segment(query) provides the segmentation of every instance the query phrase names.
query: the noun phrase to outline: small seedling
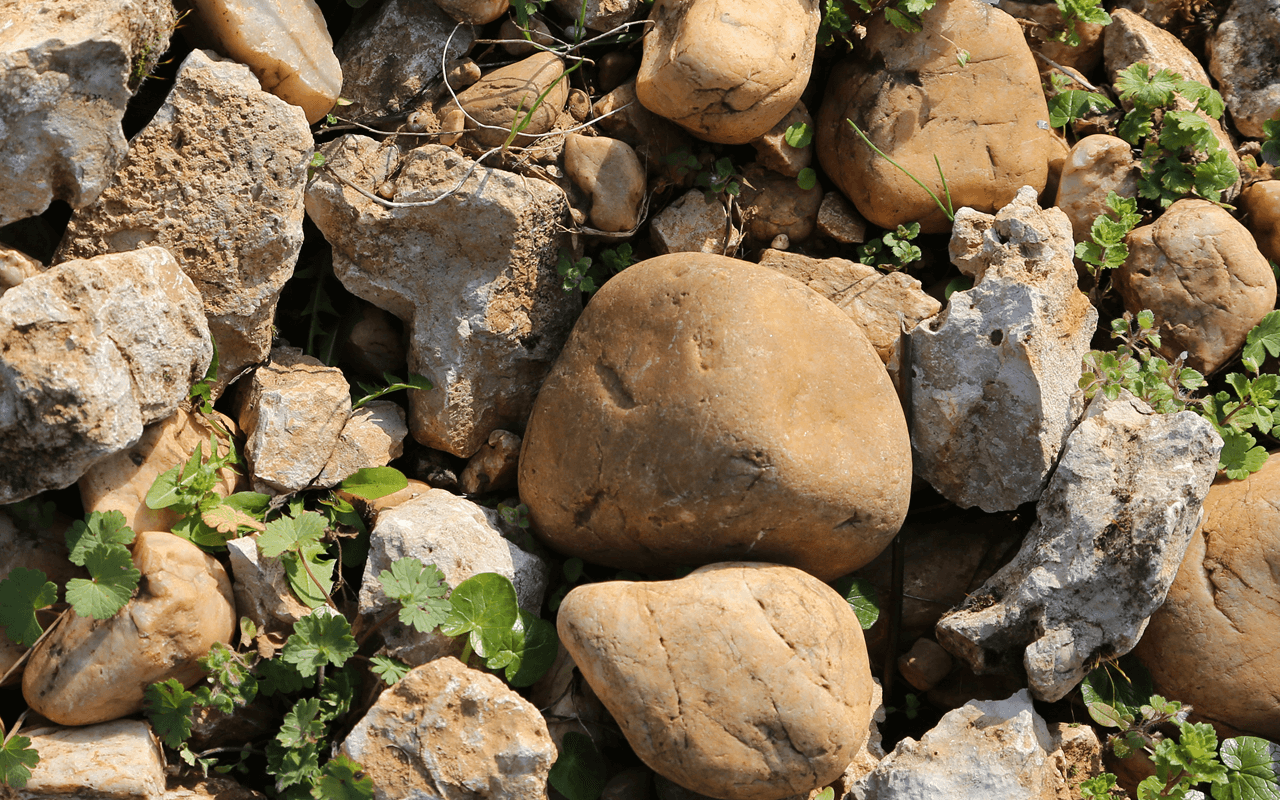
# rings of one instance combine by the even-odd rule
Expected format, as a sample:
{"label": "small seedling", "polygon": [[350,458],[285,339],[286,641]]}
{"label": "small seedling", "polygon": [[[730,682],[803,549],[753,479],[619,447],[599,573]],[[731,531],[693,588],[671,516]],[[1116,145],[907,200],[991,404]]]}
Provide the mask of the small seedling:
{"label": "small seedling", "polygon": [[1082,118],[1097,113],[1113,109],[1115,104],[1105,95],[1096,92],[1067,88],[1073,83],[1072,79],[1058,72],[1052,72],[1049,76],[1049,83],[1047,90],[1050,127],[1064,128]]}
{"label": "small seedling", "polygon": [[353,411],[372,401],[394,392],[405,390],[429,391],[434,388],[430,380],[425,377],[415,373],[411,373],[407,381],[402,381],[394,375],[388,372],[382,374],[383,383],[382,387],[358,381],[357,386],[364,394],[352,403]]}
{"label": "small seedling", "polygon": [[1269,120],[1263,122],[1264,139],[1261,146],[1261,155],[1265,162],[1273,166],[1280,166],[1280,120]]}
{"label": "small seedling", "polygon": [[1053,38],[1057,41],[1065,43],[1072,47],[1078,47],[1081,43],[1076,23],[1105,25],[1111,24],[1111,16],[1101,7],[1100,0],[1056,0],[1066,28]]}
{"label": "small seedling", "polygon": [[[895,231],[886,232],[882,237],[873,238],[859,247],[859,262],[871,266],[883,266],[895,269],[900,269],[922,258],[922,250],[912,242],[920,233],[920,224],[914,222],[907,225],[899,225]],[[888,256],[892,256],[892,262],[888,264],[884,263]]]}

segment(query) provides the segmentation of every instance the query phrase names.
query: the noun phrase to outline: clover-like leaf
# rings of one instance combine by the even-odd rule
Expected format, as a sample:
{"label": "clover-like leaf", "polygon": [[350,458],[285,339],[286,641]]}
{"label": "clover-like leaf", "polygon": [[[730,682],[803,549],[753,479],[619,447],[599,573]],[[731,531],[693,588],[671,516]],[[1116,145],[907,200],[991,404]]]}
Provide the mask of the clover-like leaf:
{"label": "clover-like leaf", "polygon": [[402,679],[410,670],[409,665],[391,657],[376,655],[370,658],[370,670],[388,685],[393,685]]}
{"label": "clover-like leaf", "polygon": [[87,551],[83,562],[92,577],[88,580],[79,578],[71,579],[66,586],[66,598],[78,615],[108,620],[128,603],[139,583],[141,574],[134,565],[128,549],[118,544],[98,544]]}
{"label": "clover-like leaf", "polygon": [[425,634],[430,633],[448,618],[452,603],[446,598],[449,589],[443,573],[434,565],[425,565],[415,558],[405,557],[393,562],[390,570],[382,570],[378,577],[385,595],[401,604],[399,620]]}
{"label": "clover-like leaf", "polygon": [[363,774],[361,765],[341,753],[330,760],[323,766],[314,796],[326,800],[369,800],[375,794],[372,780]]}
{"label": "clover-like leaf", "polygon": [[508,684],[514,688],[530,686],[542,677],[553,664],[559,648],[559,642],[555,626],[549,622],[521,608],[519,614],[523,634],[522,649],[518,658],[505,668],[505,675]]}
{"label": "clover-like leaf", "polygon": [[154,731],[168,747],[176,750],[181,748],[190,735],[192,727],[192,712],[197,702],[197,695],[188,691],[177,679],[171,678],[165,681],[151,684],[145,691],[145,711]]}
{"label": "clover-like leaf", "polygon": [[1247,368],[1256,373],[1259,369],[1267,354],[1274,356],[1280,356],[1280,311],[1271,311],[1247,334],[1245,346],[1242,353],[1242,358]]}
{"label": "clover-like leaf", "polygon": [[549,784],[569,800],[596,800],[600,797],[608,777],[603,757],[589,736],[571,730],[564,735],[556,762],[552,765],[548,778]]}
{"label": "clover-like leaf", "polygon": [[58,589],[56,585],[48,580],[44,571],[15,566],[6,578],[0,582],[0,623],[10,640],[25,647],[32,647],[43,632],[35,612],[56,602]]}
{"label": "clover-like leaf", "polygon": [[31,771],[40,761],[37,751],[31,747],[31,741],[27,736],[11,735],[5,739],[0,747],[0,783],[16,789],[21,789],[26,786],[31,776]]}
{"label": "clover-like leaf", "polygon": [[323,516],[315,512],[306,511],[294,516],[284,516],[267,524],[266,529],[258,538],[257,542],[260,552],[267,557],[278,557],[287,550],[304,549],[318,545],[325,529],[325,521]]}
{"label": "clover-like leaf", "polygon": [[95,546],[103,543],[125,545],[132,543],[135,537],[134,531],[128,527],[124,514],[116,509],[108,512],[92,512],[85,519],[72,522],[65,535],[69,561],[79,566],[84,566],[87,552]]}
{"label": "clover-like leaf", "polygon": [[304,678],[315,675],[320,667],[329,664],[340,667],[357,651],[357,645],[350,633],[350,626],[346,619],[340,615],[322,612],[315,612],[299,620],[294,626],[294,632],[287,641],[280,657],[286,663],[293,665]]}
{"label": "clover-like leaf", "polygon": [[1228,428],[1219,431],[1222,436],[1224,443],[1220,456],[1219,468],[1232,480],[1242,480],[1260,469],[1266,463],[1268,456],[1266,449],[1256,445],[1256,439],[1247,432],[1236,431]]}
{"label": "clover-like leaf", "polygon": [[454,589],[450,597],[451,610],[440,631],[448,636],[468,635],[471,647],[480,657],[488,658],[490,649],[497,649],[519,619],[517,598],[514,587],[509,579],[497,573],[480,573],[465,580]]}

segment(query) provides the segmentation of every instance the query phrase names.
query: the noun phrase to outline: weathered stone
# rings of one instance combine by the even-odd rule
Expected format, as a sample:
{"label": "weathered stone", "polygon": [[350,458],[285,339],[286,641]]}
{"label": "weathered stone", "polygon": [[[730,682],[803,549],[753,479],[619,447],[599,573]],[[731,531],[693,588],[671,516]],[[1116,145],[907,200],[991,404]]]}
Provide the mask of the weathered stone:
{"label": "weathered stone", "polygon": [[766,133],[792,110],[809,81],[821,13],[817,1],[781,2],[774,0],[656,0],[648,18],[655,26],[645,35],[642,61],[636,81],[636,94],[644,107],[678,124],[702,140],[727,144],[744,144]]}
{"label": "weathered stone", "polygon": [[741,232],[734,224],[724,204],[716,197],[708,200],[702,189],[693,189],[677,199],[650,220],[650,238],[655,250],[661,254],[684,253],[706,253],[722,255],[733,255],[741,241]]}
{"label": "weathered stone", "polygon": [[[991,213],[1011,202],[1021,186],[1031,186],[1038,194],[1046,185],[1053,136],[1038,126],[1049,118],[1036,63],[1013,17],[978,0],[942,0],[921,16],[923,32],[904,33],[878,17],[867,23],[866,58],[843,60],[833,69],[819,114],[815,138],[818,155],[826,173],[868,221],[890,230],[903,223],[919,222],[925,233],[949,231],[951,223],[927,193],[905,174],[869,149],[845,120],[855,122],[880,149],[912,173],[941,198],[944,192],[935,155],[939,160],[955,209],[965,206]],[[963,69],[956,65],[957,48],[969,51],[972,58]]]}
{"label": "weathered stone", "polygon": [[[0,509],[0,553],[6,554],[0,561],[0,581],[6,580],[15,568],[40,570],[45,573],[47,580],[54,582],[61,592],[70,578],[88,578],[88,571],[74,565],[68,560],[65,542],[65,524],[49,529],[30,524],[17,525],[11,516]],[[23,664],[13,669],[29,648],[13,641],[7,634],[7,626],[0,626],[0,676],[9,675],[1,685],[6,686],[19,682],[22,678]],[[39,616],[41,622],[48,624],[54,617],[51,610]]]}
{"label": "weathered stone", "polygon": [[293,271],[302,242],[302,198],[313,140],[300,112],[259,89],[257,80],[240,64],[213,61],[201,51],[194,51],[181,66],[165,105],[131,143],[130,151],[108,187],[94,204],[76,213],[55,256],[55,262],[159,244],[169,249],[200,292],[219,355],[218,392],[248,366],[266,359],[272,337],[272,321],[278,296]]}
{"label": "weathered stone", "polygon": [[1080,41],[1078,45],[1073,46],[1056,38],[1068,29],[1063,14],[1056,3],[1021,2],[1013,0],[999,0],[995,5],[1015,18],[1029,22],[1024,28],[1030,46],[1036,52],[1059,64],[1074,68],[1083,74],[1090,74],[1102,60],[1104,25],[1076,20],[1071,24]]}
{"label": "weathered stone", "polygon": [[22,735],[30,737],[32,747],[39,755],[39,763],[32,769],[30,780],[23,789],[13,791],[11,796],[28,800],[32,798],[77,798],[85,800],[159,800],[166,795],[165,759],[159,742],[146,722],[135,720],[121,720],[85,727],[70,728],[44,727],[23,730]]}
{"label": "weathered stone", "polygon": [[649,770],[637,767],[624,770],[610,778],[601,792],[600,800],[651,800],[652,774]]}
{"label": "weathered stone", "polygon": [[830,580],[869,562],[889,543],[905,516],[910,480],[905,421],[885,370],[862,331],[828,300],[773,270],[705,253],[651,258],[616,275],[595,294],[540,393],[525,434],[519,477],[520,496],[530,509],[532,529],[552,547],[585,560],[631,570],[668,570],[678,564],[702,564],[728,558],[783,562]]}
{"label": "weathered stone", "polygon": [[1084,800],[1079,789],[1079,784],[1098,775],[1103,771],[1102,760],[1102,745],[1093,727],[1088,724],[1060,722],[1051,722],[1047,726],[1054,743],[1054,750],[1060,752],[1063,758],[1064,774],[1069,778],[1070,800]]}
{"label": "weathered stone", "polygon": [[143,433],[143,426],[170,415],[207,370],[213,353],[198,291],[163,248],[148,248],[136,252],[68,262],[26,280],[0,297],[0,503],[13,503],[47,489],[69,486],[97,461],[135,443]]}
{"label": "weathered stone", "polygon": [[190,542],[165,532],[138,532],[133,547],[133,562],[143,576],[136,596],[116,615],[103,621],[73,614],[32,652],[23,680],[23,696],[34,711],[61,725],[85,725],[112,720],[141,711],[144,704],[144,692],[151,684],[172,678],[189,687],[205,674],[197,662],[215,642],[230,643],[237,622],[231,584],[221,565]]}
{"label": "weathered stone", "polygon": [[592,113],[598,120],[600,132],[624,141],[635,149],[647,166],[650,175],[662,174],[673,169],[666,161],[668,156],[681,150],[691,150],[695,144],[691,136],[677,125],[643,107],[636,96],[636,85],[634,79],[618,86],[593,104]]}
{"label": "weathered stone", "polygon": [[1159,692],[1193,706],[1195,719],[1213,723],[1223,736],[1248,734],[1280,741],[1280,700],[1273,689],[1280,680],[1280,651],[1275,620],[1280,611],[1280,594],[1273,566],[1280,541],[1280,513],[1273,503],[1280,480],[1280,458],[1272,458],[1256,473],[1241,481],[1218,479],[1205,498],[1203,523],[1192,539],[1165,602],[1153,616],[1136,653],[1151,671]]}
{"label": "weathered stone", "polygon": [[1025,690],[1003,701],[974,702],[945,714],[938,724],[918,741],[906,738],[853,791],[858,800],[937,800],[941,798],[982,798],[986,800],[1054,800],[1069,795],[1067,778],[1044,720],[1035,711]]}
{"label": "weathered stone", "polygon": [[496,429],[490,435],[486,443],[469,461],[460,478],[460,485],[465,493],[474,494],[515,489],[518,469],[518,462],[522,441],[518,434]]}
{"label": "weathered stone", "polygon": [[233,588],[237,613],[250,619],[258,629],[260,636],[275,636],[277,641],[285,639],[292,631],[293,624],[309,614],[312,610],[299,600],[290,588],[284,566],[279,558],[264,557],[258,549],[257,536],[247,536],[229,540],[227,544],[229,559],[234,579]]}
{"label": "weathered stone", "polygon": [[780,235],[786,236],[790,242],[798,242],[808,238],[814,231],[818,212],[823,196],[819,183],[808,189],[802,189],[795,178],[767,171],[757,165],[750,165],[743,171],[741,191],[737,201],[743,221],[743,229],[747,237],[758,242],[770,242]]}
{"label": "weathered stone", "polygon": [[833,302],[858,324],[882,361],[887,364],[893,356],[902,333],[897,314],[902,313],[908,332],[940,311],[941,304],[923,291],[918,280],[902,272],[883,273],[873,267],[839,258],[818,259],[769,249],[763,252],[759,263],[799,281]]}
{"label": "weathered stone", "polygon": [[324,366],[322,362],[295,349],[282,347],[272,350],[269,362],[255,370],[244,386],[238,421],[246,436],[244,453],[258,491],[292,492],[306,488],[319,477],[333,455],[350,414],[351,404],[348,385],[340,370]]}
{"label": "weathered stone", "polygon": [[495,20],[502,16],[509,9],[509,0],[437,0],[438,4],[443,11],[458,22],[476,25],[486,24]]}
{"label": "weathered stone", "polygon": [[[359,626],[371,625],[398,603],[385,596],[378,576],[400,558],[409,557],[439,567],[451,588],[477,573],[488,572],[502,574],[514,583],[520,607],[536,612],[540,608],[550,577],[550,567],[542,559],[525,551],[503,537],[499,529],[483,508],[446,490],[435,489],[379,513],[371,537],[359,599]],[[414,666],[442,656],[461,653],[463,639],[434,634],[423,634],[393,618],[380,629],[388,654]]]}
{"label": "weathered stone", "polygon": [[40,274],[44,269],[42,264],[21,251],[0,243],[0,298],[9,289],[20,284],[25,279]]}
{"label": "weathered stone", "polygon": [[1076,242],[1089,241],[1092,223],[1098,216],[1109,212],[1105,202],[1110,191],[1124,198],[1137,198],[1137,180],[1139,172],[1132,145],[1120,138],[1103,134],[1095,134],[1081,139],[1071,149],[1064,163],[1060,177],[1054,205],[1065,213],[1071,224],[1073,238]]}
{"label": "weathered stone", "polygon": [[[372,15],[356,21],[337,43],[334,52],[341,65],[343,99],[352,101],[339,112],[343,117],[356,118],[377,114],[391,114],[408,110],[410,102],[442,77],[441,64],[465,56],[476,36],[470,26],[458,26],[431,0],[389,0]],[[446,54],[444,48],[452,32],[452,41]]]}
{"label": "weathered stone", "polygon": [[898,657],[897,664],[900,674],[917,690],[926,692],[950,673],[953,663],[951,656],[939,645],[930,639],[920,638],[915,641],[908,652]]}
{"label": "weathered stone", "polygon": [[1245,137],[1260,138],[1264,137],[1263,123],[1280,114],[1280,4],[1274,0],[1235,0],[1208,40],[1209,66],[1222,94],[1236,129]]}
{"label": "weathered stone", "polygon": [[513,138],[514,145],[529,145],[533,140],[533,136],[551,131],[568,98],[569,82],[560,78],[564,73],[564,63],[553,53],[542,51],[511,65],[495,70],[461,92],[441,109],[440,116],[444,120],[452,109],[461,109],[465,115],[465,126],[476,143],[486,148],[499,146],[506,142],[517,122],[524,123],[522,131]]}
{"label": "weathered stone", "polygon": [[210,48],[249,67],[260,81],[262,89],[303,110],[308,124],[318,122],[335,105],[343,84],[342,73],[324,17],[315,0],[188,0],[193,16],[183,30],[184,34],[198,46]]}
{"label": "weathered stone", "polygon": [[691,790],[730,800],[775,800],[824,786],[840,776],[865,739],[872,714],[872,682],[859,622],[843,598],[806,573],[779,565],[732,562],[702,567],[681,580],[649,583],[616,581],[575,587],[560,605],[557,627],[562,641],[641,759],[658,773]]}
{"label": "weathered stone", "polygon": [[498,38],[503,40],[501,47],[510,54],[520,58],[535,54],[544,48],[550,48],[556,46],[556,39],[551,35],[550,28],[544,20],[537,15],[529,17],[526,27],[522,27],[514,18],[509,16],[503,20],[500,26]]}
{"label": "weathered stone", "polygon": [[1057,209],[1040,210],[1034,189],[1027,187],[995,217],[968,209],[958,211],[950,247],[952,261],[976,282],[972,289],[953,293],[945,310],[930,323],[911,332],[914,471],[950,500],[966,508],[976,505],[986,511],[1010,510],[1037,499],[1082,408],[1076,396],[1082,356],[1088,353],[1098,314],[1077,287],[1069,220]]}
{"label": "weathered stone", "polygon": [[1172,361],[1185,351],[1187,365],[1206,374],[1216,371],[1240,350],[1249,331],[1275,306],[1277,289],[1275,277],[1251,234],[1224,209],[1203,199],[1186,199],[1175,202],[1154,223],[1134,229],[1125,239],[1130,253],[1124,264],[1113,273],[1113,281],[1127,309],[1134,314],[1146,308],[1154,312],[1161,339],[1160,352]]}
{"label": "weathered stone", "polygon": [[246,787],[229,777],[212,772],[206,776],[195,770],[187,770],[170,779],[167,785],[163,800],[266,800],[266,795]]}
{"label": "weathered stone", "polygon": [[1051,480],[1037,506],[1037,519],[1017,556],[937,625],[938,642],[979,672],[1017,673],[1019,663],[1025,668],[1031,690],[1038,699],[1054,702],[1065,696],[1099,659],[1126,654],[1136,645],[1152,613],[1162,604],[1198,521],[1201,503],[1216,473],[1221,440],[1206,420],[1191,412],[1158,414],[1125,392],[1114,402],[1099,393],[1070,437]]}
{"label": "weathered stone", "polygon": [[575,184],[593,198],[590,219],[592,226],[600,230],[612,232],[630,231],[638,225],[646,186],[644,169],[632,148],[620,140],[571,134],[566,139],[564,153],[566,171]]}
{"label": "weathered stone", "polygon": [[403,454],[403,441],[408,433],[403,409],[393,401],[373,401],[352,412],[342,429],[329,460],[315,482],[316,487],[327,488],[334,486],[360,469],[385,466]]}
{"label": "weathered stone", "polygon": [[820,232],[843,244],[860,244],[866,241],[866,222],[848,200],[838,192],[831,191],[826,193],[819,208],[817,226]]}
{"label": "weathered stone", "polygon": [[352,315],[356,320],[341,350],[340,365],[349,379],[381,380],[385,374],[404,375],[407,359],[400,323],[393,315],[357,297],[354,301],[355,309]]}
{"label": "weathered stone", "polygon": [[1241,193],[1240,204],[1245,216],[1246,226],[1253,236],[1259,249],[1266,258],[1280,263],[1280,180],[1269,180],[1252,184]]}
{"label": "weathered stone", "polygon": [[606,32],[631,19],[640,5],[640,0],[585,0],[551,0],[551,6],[568,18],[577,21],[580,17],[584,27],[591,31]]}
{"label": "weathered stone", "polygon": [[348,290],[405,320],[409,337],[409,371],[428,377],[436,388],[428,392],[410,391],[410,431],[419,443],[463,457],[471,456],[495,429],[522,429],[545,373],[565,340],[581,305],[576,293],[565,293],[555,267],[568,207],[561,191],[542,181],[484,167],[468,173],[472,164],[445,147],[425,145],[403,155],[368,138],[347,136],[325,147],[329,166],[347,180],[371,189],[384,186],[396,202],[423,202],[443,196],[469,174],[460,191],[436,205],[388,209],[360,195],[325,174],[317,174],[307,193],[308,212],[334,248],[334,270]]}
{"label": "weathered stone", "polygon": [[373,784],[374,800],[397,800],[401,798],[485,798],[489,800],[546,800],[547,777],[557,753],[538,710],[495,677],[467,667],[451,656],[419,666],[382,694],[342,743],[341,753],[359,762]]}
{"label": "weathered stone", "polygon": [[168,0],[121,0],[105,3],[94,0],[12,0],[0,9],[0,109],[0,222],[0,226],[43,212],[55,198],[78,208],[94,201],[107,185],[128,146],[120,126],[126,105],[141,79],[166,49],[177,15]]}
{"label": "weathered stone", "polygon": [[757,161],[762,167],[786,176],[794,177],[811,164],[813,156],[813,147],[811,142],[802,147],[794,147],[787,143],[785,137],[788,130],[793,126],[808,126],[811,132],[814,124],[810,114],[803,102],[797,102],[790,112],[770,129],[750,143],[757,153]]}

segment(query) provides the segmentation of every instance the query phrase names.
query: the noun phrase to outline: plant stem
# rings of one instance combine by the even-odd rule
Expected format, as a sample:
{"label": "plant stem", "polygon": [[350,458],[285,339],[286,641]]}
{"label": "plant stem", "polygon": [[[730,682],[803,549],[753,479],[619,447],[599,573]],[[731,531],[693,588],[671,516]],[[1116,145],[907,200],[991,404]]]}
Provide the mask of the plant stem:
{"label": "plant stem", "polygon": [[59,615],[32,645],[30,649],[23,653],[5,673],[0,678],[0,686],[26,661],[35,648],[45,640],[56,628],[68,614],[71,611],[70,606],[62,611]]}
{"label": "plant stem", "polygon": [[951,199],[946,185],[945,176],[942,176],[942,169],[936,155],[934,157],[943,180],[944,191],[947,196],[948,204],[944,206],[935,193],[912,173],[891,158],[870,141],[864,132],[850,119],[845,120],[860,138],[879,155],[887,160],[893,166],[902,172],[925,191],[949,220],[954,222],[954,213],[950,207]]}
{"label": "plant stem", "polygon": [[336,612],[341,613],[329,593],[323,585],[315,576],[308,565],[306,557],[302,553],[299,547],[292,550],[297,556],[304,569],[311,580],[319,589],[325,598],[328,605]]}

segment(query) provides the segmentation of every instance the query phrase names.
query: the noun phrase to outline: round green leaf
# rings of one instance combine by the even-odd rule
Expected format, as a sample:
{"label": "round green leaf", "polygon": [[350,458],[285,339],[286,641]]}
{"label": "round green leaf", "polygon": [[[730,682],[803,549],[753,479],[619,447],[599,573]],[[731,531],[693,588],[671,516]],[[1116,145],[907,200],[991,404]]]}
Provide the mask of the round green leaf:
{"label": "round green leaf", "polygon": [[508,684],[514,688],[530,686],[543,676],[555,660],[558,650],[558,639],[555,626],[523,609],[519,609],[520,621],[524,629],[523,651],[519,660],[506,668],[506,677]]}
{"label": "round green leaf", "polygon": [[549,774],[549,784],[569,800],[598,800],[607,780],[607,771],[602,755],[588,736],[574,731],[565,734],[558,757]]}
{"label": "round green leaf", "polygon": [[441,631],[448,636],[470,635],[472,649],[482,657],[488,657],[490,648],[515,626],[519,610],[514,586],[505,576],[495,573],[480,573],[465,580],[455,588],[449,598],[452,607],[449,616],[441,627]]}
{"label": "round green leaf", "polygon": [[874,587],[869,581],[849,575],[838,581],[833,585],[852,607],[863,629],[869,629],[877,620],[880,612],[877,595]]}

